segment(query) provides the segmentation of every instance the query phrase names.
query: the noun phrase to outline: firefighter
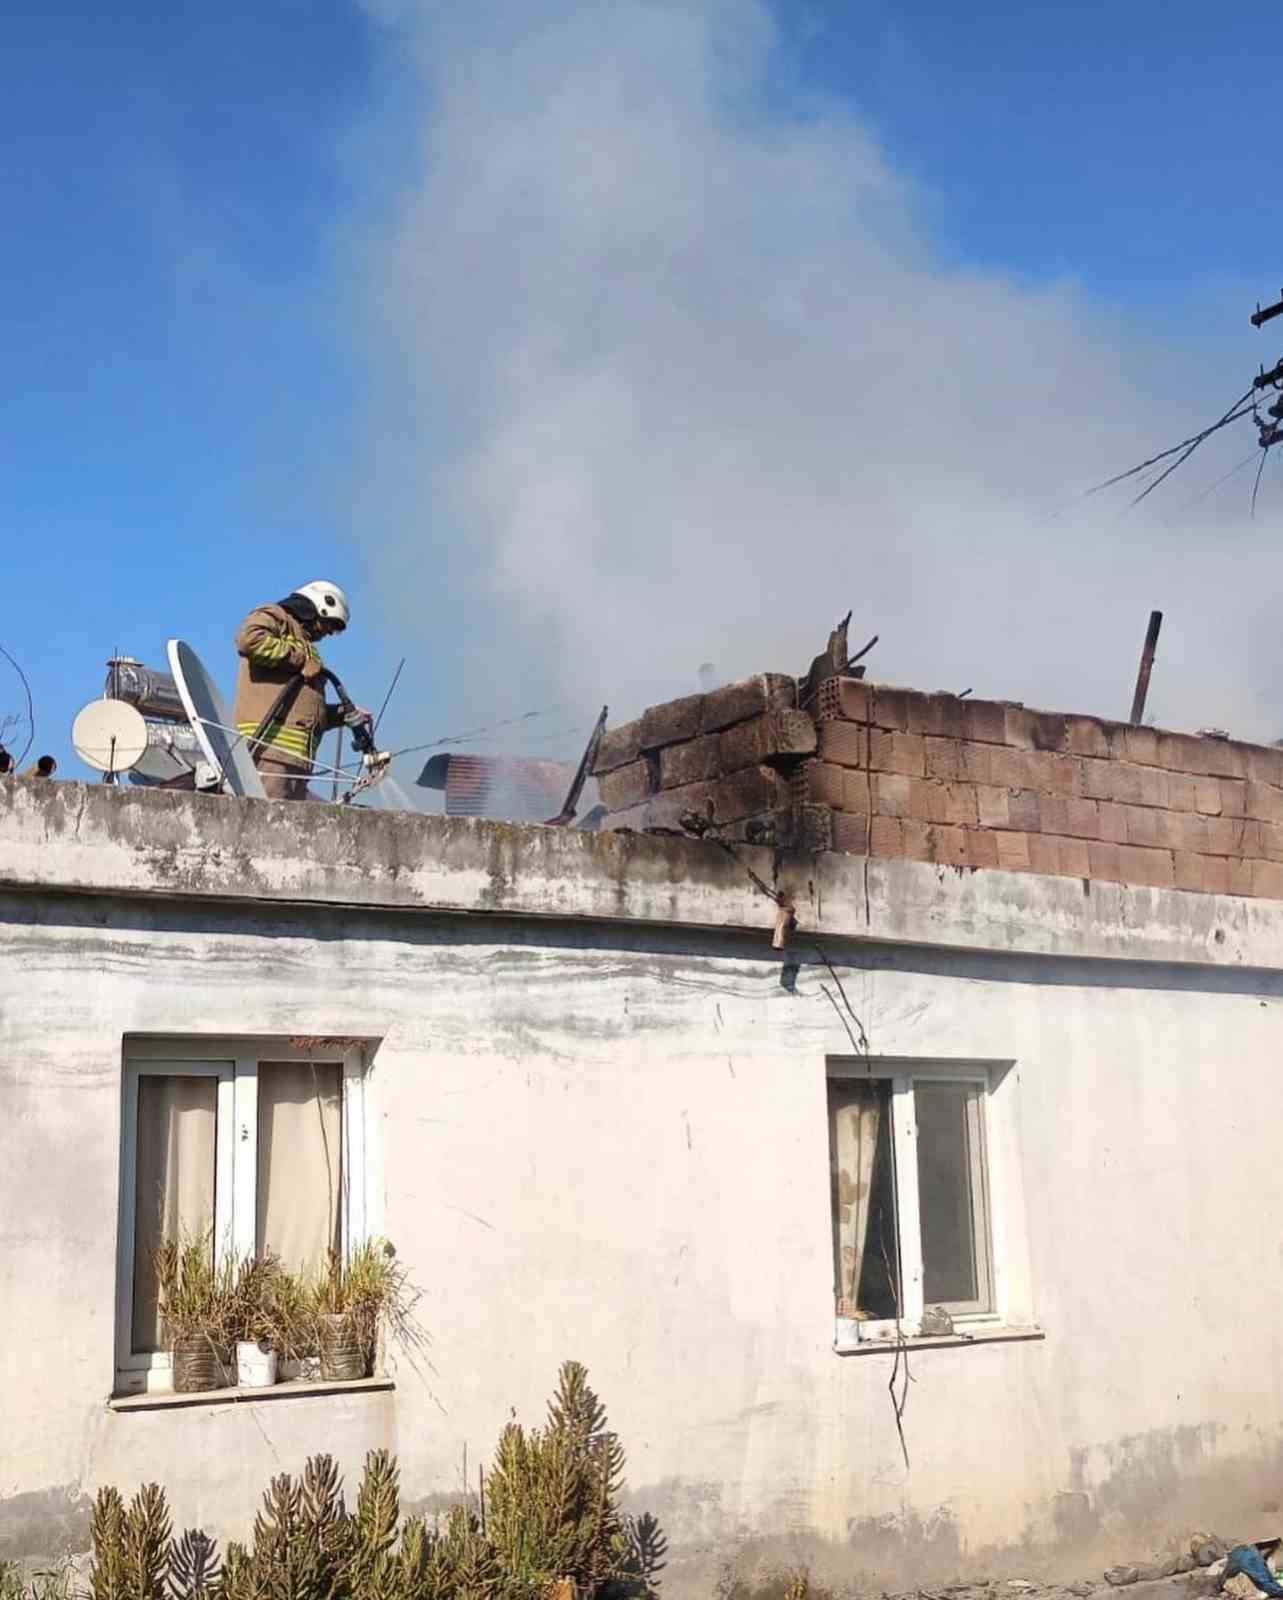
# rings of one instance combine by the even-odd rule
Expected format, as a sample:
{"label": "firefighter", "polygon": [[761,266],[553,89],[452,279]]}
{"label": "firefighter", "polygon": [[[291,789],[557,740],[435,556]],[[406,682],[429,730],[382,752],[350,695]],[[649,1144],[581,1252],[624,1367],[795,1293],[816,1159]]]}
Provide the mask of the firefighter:
{"label": "firefighter", "polygon": [[[340,708],[326,704],[318,640],[343,632],[351,614],[346,594],[334,584],[318,581],[304,584],[277,603],[264,605],[248,613],[234,639],[240,660],[233,719],[241,736],[251,739],[286,687],[294,686],[292,697],[251,752],[269,799],[313,799],[306,787],[322,736],[344,720]],[[369,713],[358,709],[357,718],[369,721]]]}

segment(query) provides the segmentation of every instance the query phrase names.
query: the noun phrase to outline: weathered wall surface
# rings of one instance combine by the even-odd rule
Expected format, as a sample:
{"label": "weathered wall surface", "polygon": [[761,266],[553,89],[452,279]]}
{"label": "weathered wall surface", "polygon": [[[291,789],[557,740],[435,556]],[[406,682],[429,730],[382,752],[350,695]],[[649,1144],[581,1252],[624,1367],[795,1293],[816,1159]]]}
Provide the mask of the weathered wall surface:
{"label": "weathered wall surface", "polygon": [[[371,1444],[399,1451],[408,1499],[430,1500],[458,1488],[461,1458],[484,1459],[510,1411],[537,1418],[562,1358],[583,1359],[627,1446],[635,1504],[660,1514],[678,1555],[669,1593],[707,1595],[710,1569],[737,1545],[804,1554],[887,1583],[1004,1565],[1025,1575],[1115,1549],[1134,1553],[1196,1524],[1249,1535],[1269,1518],[1283,1434],[1283,1333],[1274,1312],[1279,1189],[1270,1154],[1283,983],[1268,964],[1279,934],[1260,904],[985,874],[936,879],[936,870],[899,862],[899,898],[871,888],[872,940],[822,935],[877,1054],[1015,1061],[1020,1172],[1040,1341],[916,1351],[906,1414],[906,1470],[887,1393],[891,1354],[834,1355],[824,1057],[850,1052],[810,941],[773,953],[755,894],[719,929],[698,923],[741,891],[718,867],[673,895],[674,927],[567,914],[565,895],[605,896],[601,883],[551,890],[545,914],[294,903],[251,887],[201,893],[91,892],[94,851],[107,878],[125,874],[120,843],[95,795],[81,809],[77,890],[25,887],[0,835],[0,1220],[1,1555],[74,1539],[95,1486],[159,1478],[171,1486],[176,1517],[224,1534],[246,1526],[267,1477],[326,1447],[353,1473]],[[395,1392],[129,1414],[110,1412],[122,1036],[128,1033],[363,1034],[382,1039],[374,1065],[387,1230],[423,1287],[430,1365],[399,1365]],[[309,808],[261,807],[239,845],[257,868],[318,821]],[[412,837],[454,847],[459,874],[521,831],[441,827]],[[619,840],[650,863],[621,893],[658,895],[662,866],[702,847]],[[861,864],[846,863],[854,881],[829,895],[857,934],[866,903]],[[200,830],[240,826],[240,807],[155,811]],[[403,864],[396,881],[431,872],[437,898],[461,889],[442,858]],[[503,893],[534,895],[516,859]],[[1085,960],[1069,952],[1112,944],[1118,960]]]}

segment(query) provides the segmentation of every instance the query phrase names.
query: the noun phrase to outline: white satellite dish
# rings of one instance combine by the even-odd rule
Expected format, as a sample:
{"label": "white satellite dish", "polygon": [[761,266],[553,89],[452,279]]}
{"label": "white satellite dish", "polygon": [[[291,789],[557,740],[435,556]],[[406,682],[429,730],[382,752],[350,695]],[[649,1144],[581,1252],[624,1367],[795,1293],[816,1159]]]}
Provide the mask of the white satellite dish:
{"label": "white satellite dish", "polygon": [[182,702],[205,756],[215,771],[221,773],[224,787],[233,797],[266,798],[261,778],[251,759],[247,741],[236,733],[217,687],[192,648],[180,639],[167,642],[168,661]]}
{"label": "white satellite dish", "polygon": [[148,751],[148,731],[144,718],[135,707],[121,700],[105,698],[92,702],[81,710],[73,723],[72,742],[76,753],[85,764],[95,770],[112,773],[123,773],[136,766]]}

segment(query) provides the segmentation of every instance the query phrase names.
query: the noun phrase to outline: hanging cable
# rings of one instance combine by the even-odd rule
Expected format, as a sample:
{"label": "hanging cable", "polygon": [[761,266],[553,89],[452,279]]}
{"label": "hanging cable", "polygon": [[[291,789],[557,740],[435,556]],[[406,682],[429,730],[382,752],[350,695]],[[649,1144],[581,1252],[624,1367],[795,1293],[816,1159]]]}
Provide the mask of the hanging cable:
{"label": "hanging cable", "polygon": [[1179,510],[1187,510],[1200,503],[1207,498],[1218,488],[1255,460],[1258,454],[1258,449],[1254,449],[1235,466],[1198,494],[1185,503]]}
{"label": "hanging cable", "polygon": [[1081,497],[1085,499],[1138,474],[1180,452],[1194,448],[1211,434],[1254,408],[1252,404],[1244,404],[1251,401],[1255,390],[1251,389],[1238,398],[1218,421],[1207,428],[1158,453],[1144,461],[1088,489]]}
{"label": "hanging cable", "polygon": [[15,770],[21,767],[34,741],[35,728],[33,703],[29,682],[22,668],[14,658],[4,647],[0,645],[0,653],[10,664],[18,676],[25,694],[27,711],[28,737],[21,754],[14,761]]}
{"label": "hanging cable", "polygon": [[564,708],[567,702],[560,702],[551,706],[527,712],[515,717],[493,724],[468,730],[414,746],[401,748],[390,753],[394,757],[474,740],[498,730],[517,725]]}
{"label": "hanging cable", "polygon": [[1255,412],[1255,399],[1245,406],[1239,401],[1216,423],[1193,438],[1172,463],[1131,502],[1132,507],[1143,500],[1192,455],[1201,443],[1214,432],[1245,415]]}
{"label": "hanging cable", "polygon": [[1251,518],[1254,520],[1258,493],[1265,463],[1270,446],[1262,446],[1261,451],[1261,457],[1254,483],[1251,500]]}

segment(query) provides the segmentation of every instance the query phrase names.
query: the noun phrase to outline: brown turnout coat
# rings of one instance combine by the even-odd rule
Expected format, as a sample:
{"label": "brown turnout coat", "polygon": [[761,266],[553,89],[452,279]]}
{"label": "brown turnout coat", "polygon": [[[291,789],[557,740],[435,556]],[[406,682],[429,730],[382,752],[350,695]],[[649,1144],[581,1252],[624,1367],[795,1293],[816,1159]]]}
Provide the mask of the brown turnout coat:
{"label": "brown turnout coat", "polygon": [[[250,612],[236,633],[235,643],[240,659],[233,718],[239,733],[252,736],[287,684],[296,678],[309,657],[320,660],[315,644],[307,638],[299,622],[278,604],[266,604]],[[306,769],[312,764],[321,736],[338,723],[337,709],[326,705],[322,685],[305,681],[299,688],[282,721],[274,722],[264,733],[265,744],[250,752],[255,760],[277,761]]]}

